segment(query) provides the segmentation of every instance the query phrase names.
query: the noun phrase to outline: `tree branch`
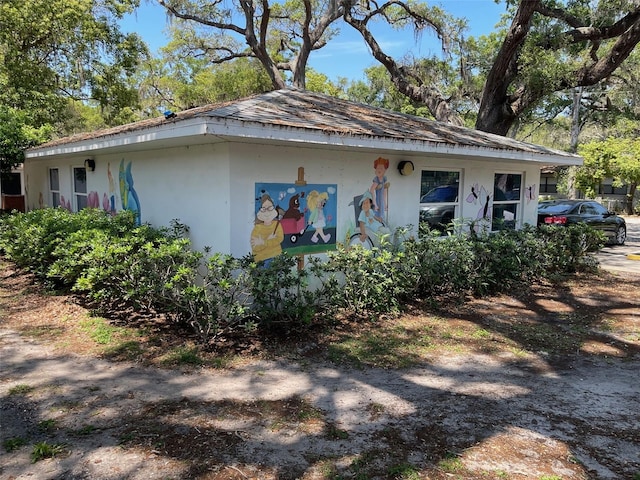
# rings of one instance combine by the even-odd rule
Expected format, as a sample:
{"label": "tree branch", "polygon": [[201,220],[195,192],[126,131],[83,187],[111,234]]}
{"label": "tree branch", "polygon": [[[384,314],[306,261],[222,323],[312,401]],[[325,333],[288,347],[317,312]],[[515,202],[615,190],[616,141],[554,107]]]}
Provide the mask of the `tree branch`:
{"label": "tree branch", "polygon": [[384,52],[366,25],[376,15],[386,15],[385,10],[393,5],[400,5],[414,20],[414,25],[419,28],[429,25],[433,27],[439,35],[441,31],[437,25],[413,11],[405,4],[395,1],[391,1],[365,15],[362,19],[354,18],[351,6],[347,0],[343,0],[342,5],[344,9],[343,20],[359,32],[369,47],[375,59],[385,67],[398,91],[409,98],[426,105],[430,112],[437,120],[457,125],[463,125],[463,121],[451,107],[447,99],[435,88],[422,83],[417,76],[411,75],[408,69],[399,64],[391,57]]}

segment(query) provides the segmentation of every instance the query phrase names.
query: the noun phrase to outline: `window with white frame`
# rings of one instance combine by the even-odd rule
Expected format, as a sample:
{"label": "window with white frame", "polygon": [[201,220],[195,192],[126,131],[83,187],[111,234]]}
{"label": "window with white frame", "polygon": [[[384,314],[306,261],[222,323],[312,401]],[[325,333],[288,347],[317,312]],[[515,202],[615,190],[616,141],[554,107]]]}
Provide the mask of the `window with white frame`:
{"label": "window with white frame", "polygon": [[77,212],[87,207],[87,201],[88,199],[87,192],[86,169],[83,167],[73,167],[73,181],[74,201]]}
{"label": "window with white frame", "polygon": [[437,230],[444,235],[450,227],[453,219],[459,216],[460,182],[460,171],[428,170],[423,170],[421,176],[420,207],[420,222],[426,223],[430,229]]}
{"label": "window with white frame", "polygon": [[509,229],[515,229],[519,218],[522,191],[521,187],[522,183],[522,174],[504,173],[496,173],[494,177],[494,188],[492,218],[492,230]]}
{"label": "window with white frame", "polygon": [[49,168],[49,188],[51,204],[52,207],[58,207],[61,205],[60,200],[60,193],[59,172],[59,168]]}

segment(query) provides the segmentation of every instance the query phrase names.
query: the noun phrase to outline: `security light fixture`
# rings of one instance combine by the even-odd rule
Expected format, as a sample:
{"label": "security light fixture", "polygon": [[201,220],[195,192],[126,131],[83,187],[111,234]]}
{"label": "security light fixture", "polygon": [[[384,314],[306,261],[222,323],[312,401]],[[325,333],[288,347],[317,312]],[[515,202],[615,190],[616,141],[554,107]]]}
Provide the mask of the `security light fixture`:
{"label": "security light fixture", "polygon": [[95,171],[95,165],[96,167],[95,160],[91,158],[89,158],[84,161],[84,165],[86,169],[92,172]]}
{"label": "security light fixture", "polygon": [[408,176],[412,174],[414,170],[414,166],[413,162],[409,161],[400,161],[398,165],[398,169],[400,174],[404,176]]}

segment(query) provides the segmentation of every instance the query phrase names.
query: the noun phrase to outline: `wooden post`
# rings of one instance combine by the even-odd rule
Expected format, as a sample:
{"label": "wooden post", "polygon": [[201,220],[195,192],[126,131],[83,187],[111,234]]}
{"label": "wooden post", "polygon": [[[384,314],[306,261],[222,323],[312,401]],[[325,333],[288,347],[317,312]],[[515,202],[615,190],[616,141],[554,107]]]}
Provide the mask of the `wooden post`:
{"label": "wooden post", "polygon": [[307,183],[304,179],[304,167],[298,167],[298,177],[296,181],[295,182],[296,185],[306,185]]}

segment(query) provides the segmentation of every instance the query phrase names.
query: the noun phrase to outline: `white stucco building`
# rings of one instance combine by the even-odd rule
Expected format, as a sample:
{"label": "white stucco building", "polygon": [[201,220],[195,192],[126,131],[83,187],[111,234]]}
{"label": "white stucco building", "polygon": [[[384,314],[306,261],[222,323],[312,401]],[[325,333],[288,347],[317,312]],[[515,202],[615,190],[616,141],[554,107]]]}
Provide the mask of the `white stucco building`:
{"label": "white stucco building", "polygon": [[[499,218],[511,227],[519,228],[526,223],[535,224],[541,165],[581,165],[579,156],[469,129],[457,127],[298,90],[281,90],[227,103],[196,108],[176,114],[53,141],[27,151],[24,172],[27,210],[60,205],[73,211],[88,205],[117,211],[125,208],[138,211],[141,222],[167,227],[174,218],[189,226],[194,248],[209,246],[215,251],[241,256],[253,250],[252,233],[265,195],[269,194],[278,215],[273,221],[284,226],[284,215],[296,195],[303,218],[296,227],[285,227],[282,248],[301,247],[306,254],[346,239],[359,228],[352,200],[371,188],[375,174],[374,163],[379,157],[388,160],[388,167],[380,176],[387,203],[384,215],[390,226],[418,225],[421,212],[424,220],[447,211],[455,218],[484,221],[489,228],[497,228]],[[324,202],[319,221],[310,199],[314,190]],[[320,225],[325,230],[314,236]]]}

